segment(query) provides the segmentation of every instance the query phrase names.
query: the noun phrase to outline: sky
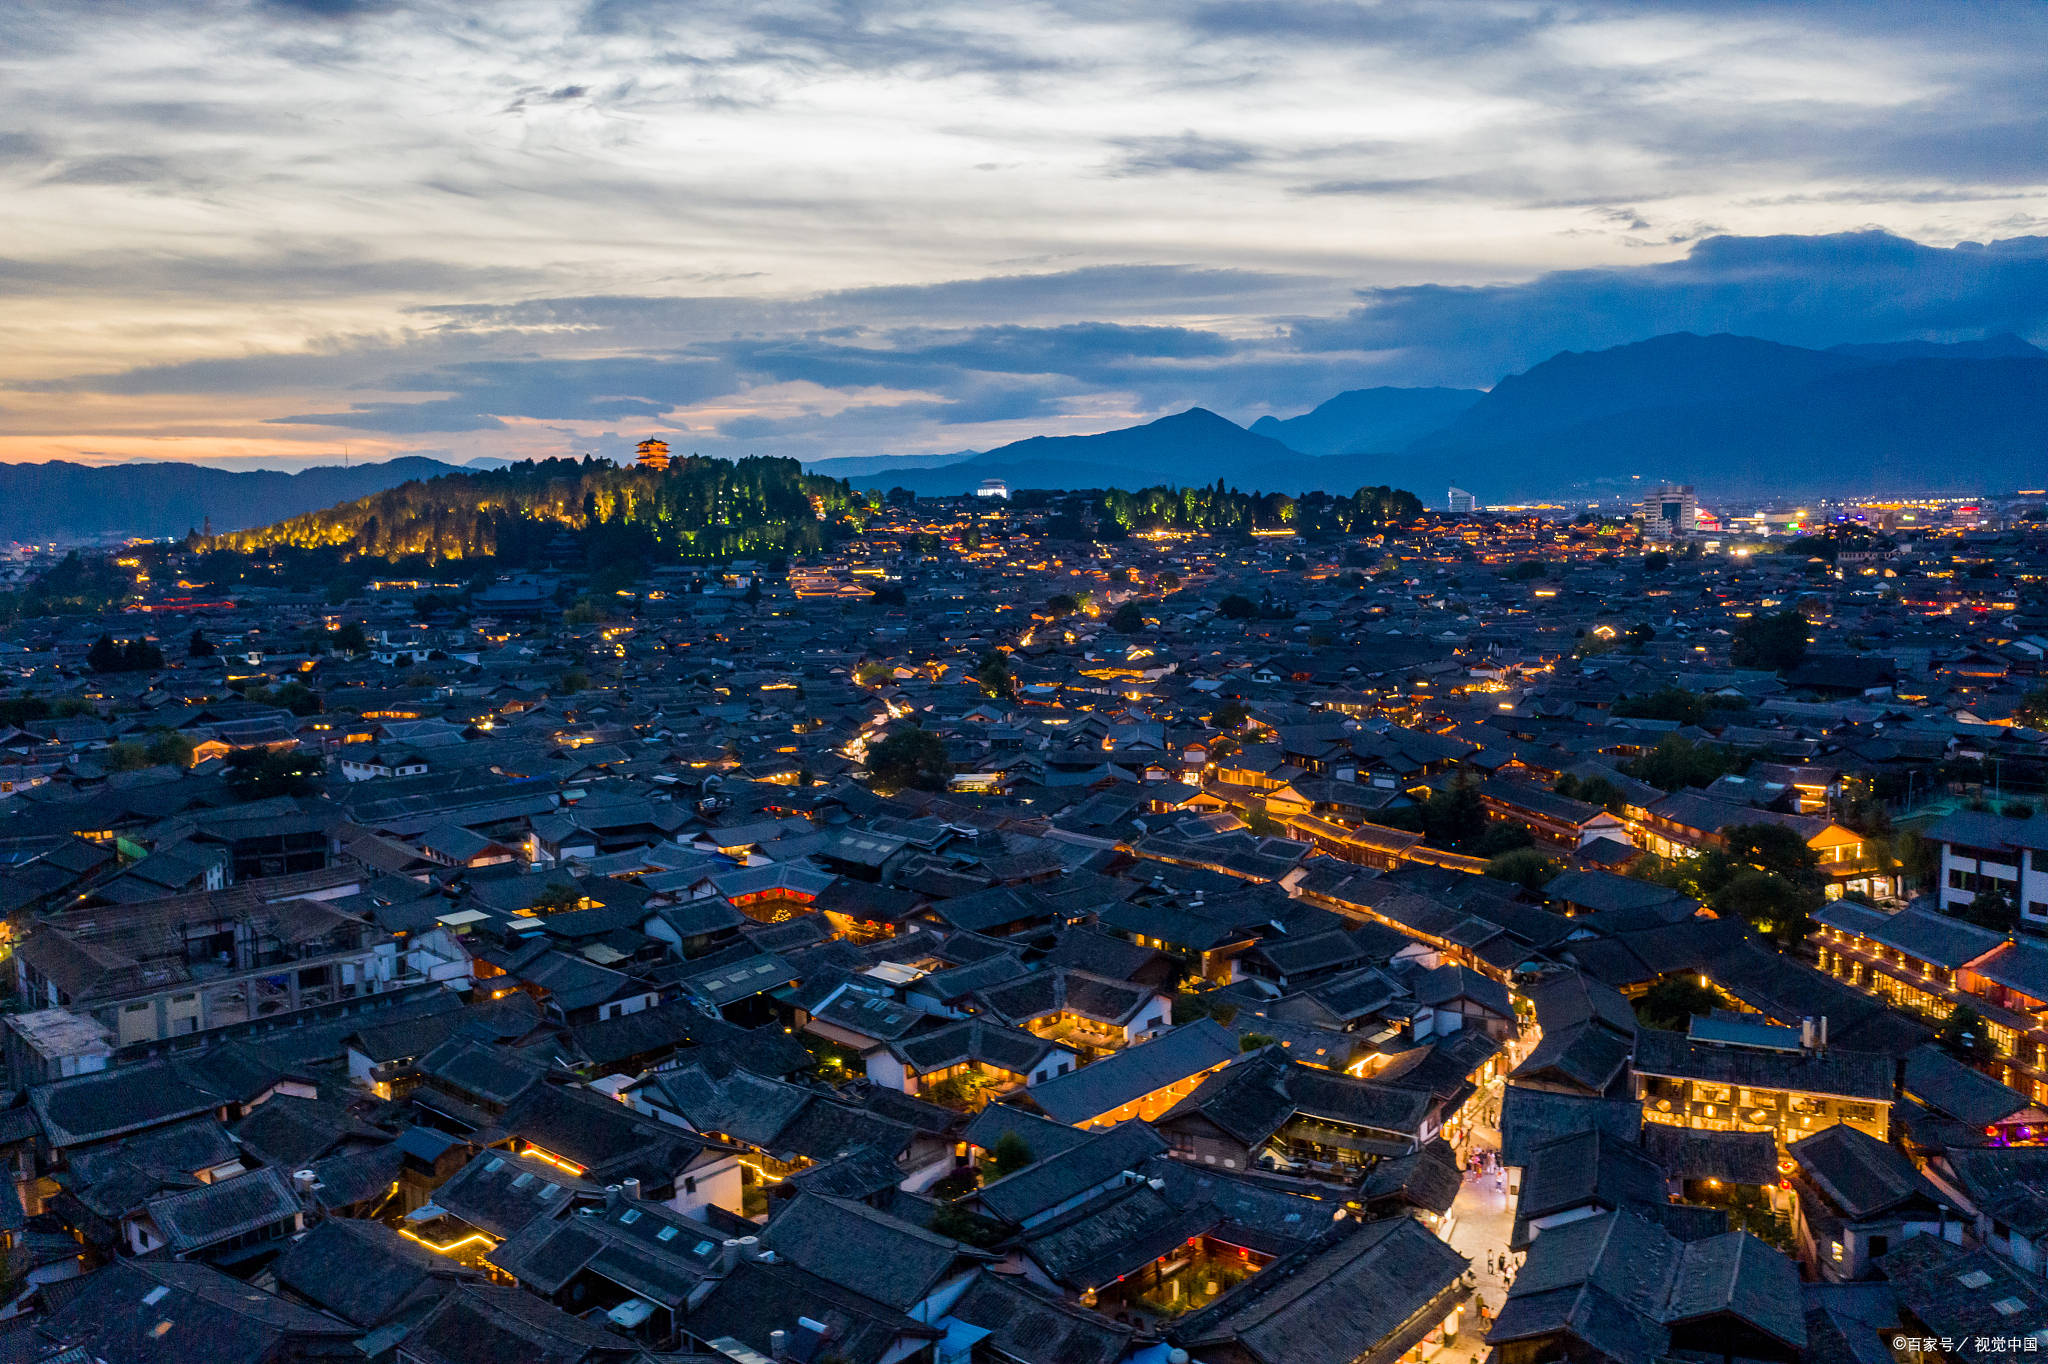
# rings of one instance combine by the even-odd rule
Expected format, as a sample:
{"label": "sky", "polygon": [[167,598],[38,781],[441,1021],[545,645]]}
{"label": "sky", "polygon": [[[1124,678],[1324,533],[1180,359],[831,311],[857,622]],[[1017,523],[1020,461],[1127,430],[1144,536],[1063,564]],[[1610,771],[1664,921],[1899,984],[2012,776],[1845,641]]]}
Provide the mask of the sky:
{"label": "sky", "polygon": [[1742,332],[1803,345],[2010,333],[2048,342],[2048,6],[2000,3],[1354,3],[1344,0],[825,1],[577,0],[15,0],[0,9],[0,461],[177,459],[275,467],[421,454],[456,460],[595,452],[622,458],[645,435],[703,454],[824,457],[982,450],[1023,436],[1101,431],[1201,404],[1243,423],[1372,384],[1486,386],[1559,350],[1609,347],[1670,330]]}

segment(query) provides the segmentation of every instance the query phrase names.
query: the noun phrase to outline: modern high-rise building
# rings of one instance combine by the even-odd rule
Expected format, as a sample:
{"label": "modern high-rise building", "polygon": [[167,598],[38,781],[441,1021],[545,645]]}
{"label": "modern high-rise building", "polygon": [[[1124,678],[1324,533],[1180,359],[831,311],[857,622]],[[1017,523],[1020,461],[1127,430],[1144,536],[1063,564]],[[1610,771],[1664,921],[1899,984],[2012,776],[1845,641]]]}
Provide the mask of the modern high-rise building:
{"label": "modern high-rise building", "polygon": [[1464,513],[1476,511],[1476,496],[1470,492],[1456,487],[1449,487],[1447,494],[1447,510],[1452,513]]}
{"label": "modern high-rise building", "polygon": [[1656,539],[1668,539],[1692,535],[1697,529],[1698,506],[1694,488],[1690,485],[1659,484],[1645,488],[1638,509],[1638,517],[1646,537]]}
{"label": "modern high-rise building", "polygon": [[670,464],[669,445],[659,438],[650,438],[638,443],[636,462],[638,466],[663,471],[667,470]]}

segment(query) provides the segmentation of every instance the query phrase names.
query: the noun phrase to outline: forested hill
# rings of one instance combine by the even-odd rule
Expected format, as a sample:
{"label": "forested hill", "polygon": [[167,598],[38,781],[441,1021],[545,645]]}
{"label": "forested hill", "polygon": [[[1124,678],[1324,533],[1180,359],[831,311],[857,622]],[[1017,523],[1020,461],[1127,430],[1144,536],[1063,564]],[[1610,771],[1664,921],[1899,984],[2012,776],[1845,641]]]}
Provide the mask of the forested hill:
{"label": "forested hill", "polygon": [[672,557],[718,559],[753,553],[798,553],[818,549],[829,531],[865,507],[843,481],[804,474],[795,459],[747,458],[735,462],[694,456],[677,460],[665,471],[616,465],[595,459],[530,461],[495,470],[454,473],[414,482],[257,529],[216,535],[204,547],[245,552],[269,548],[338,549],[345,555],[393,559],[417,555],[435,561],[488,557],[512,563],[534,562],[565,532],[595,549],[629,555],[659,552]]}
{"label": "forested hill", "polygon": [[154,462],[95,467],[60,461],[0,465],[0,541],[37,542],[86,538],[181,536],[208,523],[221,532],[258,526],[416,479],[447,472],[452,465],[420,457],[405,457],[381,463],[313,467],[294,474],[271,470],[239,471],[188,463]]}

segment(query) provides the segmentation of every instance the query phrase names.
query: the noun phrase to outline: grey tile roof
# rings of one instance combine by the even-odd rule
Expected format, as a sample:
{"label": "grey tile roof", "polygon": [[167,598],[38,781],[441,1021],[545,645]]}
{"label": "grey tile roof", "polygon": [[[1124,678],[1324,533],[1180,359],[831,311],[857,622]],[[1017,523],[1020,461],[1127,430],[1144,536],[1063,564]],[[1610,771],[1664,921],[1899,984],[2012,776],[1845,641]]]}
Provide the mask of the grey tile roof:
{"label": "grey tile roof", "polygon": [[1795,1091],[1856,1100],[1890,1103],[1894,1096],[1890,1060],[1883,1056],[1833,1049],[1818,1053],[1787,1053],[1743,1048],[1700,1045],[1677,1033],[1645,1028],[1637,1036],[1633,1065],[1638,1074],[1703,1081],[1734,1086]]}
{"label": "grey tile roof", "polygon": [[1064,1153],[1042,1154],[1035,1163],[984,1186],[974,1197],[981,1209],[1004,1221],[1020,1225],[1097,1186],[1139,1169],[1148,1161],[1166,1150],[1166,1143],[1144,1123],[1128,1122],[1103,1131]]}
{"label": "grey tile roof", "polygon": [[1396,1359],[1425,1335],[1466,1292],[1459,1281],[1469,1262],[1415,1221],[1405,1217],[1369,1224],[1327,1246],[1269,1266],[1209,1306],[1170,1328],[1169,1338],[1194,1351],[1231,1344],[1261,1364],[1371,1364]]}
{"label": "grey tile roof", "polygon": [[153,1364],[252,1364],[291,1356],[316,1357],[346,1351],[359,1329],[349,1323],[261,1291],[197,1262],[122,1259],[91,1275],[39,1327],[48,1340],[82,1348],[91,1359],[149,1361]]}
{"label": "grey tile roof", "polygon": [[150,1217],[164,1236],[171,1254],[183,1255],[296,1217],[302,1209],[289,1175],[276,1167],[265,1167],[197,1188],[148,1199],[145,1206]]}
{"label": "grey tile roof", "polygon": [[1877,1216],[1918,1199],[1929,1207],[1941,1201],[1941,1196],[1902,1151],[1850,1126],[1836,1124],[1790,1145],[1787,1152],[1799,1165],[1803,1176],[1824,1193],[1836,1211],[1852,1220]]}
{"label": "grey tile roof", "polygon": [[1636,1141],[1643,1128],[1641,1104],[1634,1100],[1585,1097],[1511,1085],[1504,1092],[1500,1124],[1503,1164],[1525,1168],[1535,1147],[1552,1138],[1572,1132],[1597,1128],[1628,1141]]}
{"label": "grey tile roof", "polygon": [[1175,1028],[1146,1043],[1124,1049],[1080,1069],[1032,1087],[1031,1100],[1060,1123],[1079,1123],[1236,1058],[1240,1051],[1233,1037],[1210,1018]]}
{"label": "grey tile roof", "polygon": [[1133,1328],[1060,1301],[1011,1276],[981,1272],[947,1315],[953,1319],[989,1331],[984,1346],[1022,1364],[1116,1364],[1132,1346]]}
{"label": "grey tile roof", "polygon": [[857,1202],[805,1191],[783,1206],[761,1232],[762,1243],[799,1268],[900,1312],[915,1307],[967,1261],[986,1257],[951,1240]]}

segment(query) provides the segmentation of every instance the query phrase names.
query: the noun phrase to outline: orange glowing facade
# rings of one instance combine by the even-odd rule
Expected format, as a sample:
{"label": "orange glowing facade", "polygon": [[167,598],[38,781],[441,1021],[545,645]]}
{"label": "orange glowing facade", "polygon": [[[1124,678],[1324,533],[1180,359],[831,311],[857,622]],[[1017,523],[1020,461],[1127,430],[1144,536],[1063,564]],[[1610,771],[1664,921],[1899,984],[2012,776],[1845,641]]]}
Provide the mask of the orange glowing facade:
{"label": "orange glowing facade", "polygon": [[660,471],[666,471],[670,463],[669,445],[659,438],[650,438],[638,443],[636,464],[641,467],[651,468]]}

